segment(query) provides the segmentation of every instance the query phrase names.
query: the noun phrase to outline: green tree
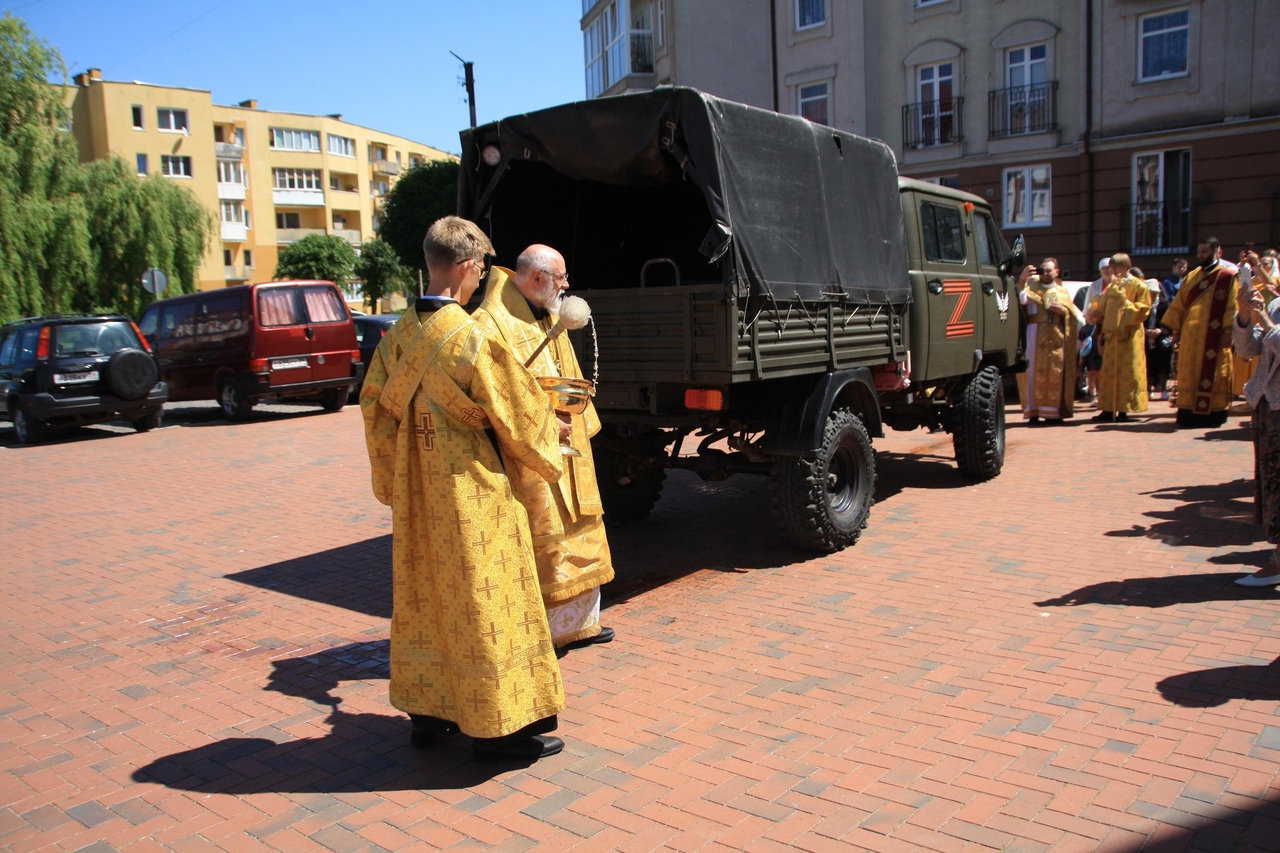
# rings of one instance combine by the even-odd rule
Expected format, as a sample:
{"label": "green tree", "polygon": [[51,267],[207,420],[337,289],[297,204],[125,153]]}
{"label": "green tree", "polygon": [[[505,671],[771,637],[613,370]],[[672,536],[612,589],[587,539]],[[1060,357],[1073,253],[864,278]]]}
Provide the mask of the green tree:
{"label": "green tree", "polygon": [[382,220],[378,235],[394,248],[404,266],[427,273],[421,245],[428,228],[438,218],[457,213],[458,162],[454,160],[440,160],[410,169],[402,175],[386,197]]}
{"label": "green tree", "polygon": [[353,278],[353,269],[357,259],[354,250],[344,239],[331,235],[312,234],[292,244],[280,251],[274,276],[276,280],[295,279],[316,279],[330,281],[344,287]]}
{"label": "green tree", "polygon": [[410,281],[410,272],[401,262],[395,250],[384,240],[377,238],[364,243],[354,268],[354,276],[362,282],[363,295],[368,299],[376,313],[379,300],[392,293],[401,292],[407,287]]}
{"label": "green tree", "polygon": [[213,227],[211,217],[186,188],[160,177],[142,180],[118,157],[81,165],[75,138],[64,129],[69,114],[63,103],[64,88],[49,81],[66,82],[66,70],[57,51],[31,33],[22,20],[7,14],[0,21],[0,320],[44,312],[105,310],[136,314],[148,297],[141,289],[140,278],[150,265],[164,269],[178,292],[190,292],[196,288],[196,272]]}

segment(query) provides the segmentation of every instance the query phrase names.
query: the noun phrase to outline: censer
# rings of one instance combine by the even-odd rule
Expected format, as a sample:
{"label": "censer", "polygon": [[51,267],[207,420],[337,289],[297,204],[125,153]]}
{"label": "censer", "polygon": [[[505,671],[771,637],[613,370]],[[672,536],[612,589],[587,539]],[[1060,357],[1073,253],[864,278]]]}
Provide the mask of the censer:
{"label": "censer", "polygon": [[[587,408],[595,392],[595,382],[573,377],[545,376],[537,378],[539,385],[548,395],[556,412],[568,415],[581,415]],[[591,321],[590,307],[581,297],[567,295],[562,302],[558,319],[548,332],[547,336],[525,363],[526,368],[530,367],[545,347],[555,338],[567,330],[575,330],[581,328]],[[561,453],[567,457],[579,457],[583,454],[569,443],[561,443]],[[598,357],[597,353],[596,375],[598,376]]]}

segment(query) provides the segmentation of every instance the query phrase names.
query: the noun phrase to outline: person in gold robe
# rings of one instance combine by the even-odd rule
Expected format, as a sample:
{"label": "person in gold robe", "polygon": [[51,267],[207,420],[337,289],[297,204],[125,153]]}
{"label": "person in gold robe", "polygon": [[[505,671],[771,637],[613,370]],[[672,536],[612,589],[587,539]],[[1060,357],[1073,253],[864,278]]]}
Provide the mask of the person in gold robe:
{"label": "person in gold robe", "polygon": [[1178,354],[1179,378],[1175,401],[1178,427],[1188,428],[1221,426],[1225,423],[1233,397],[1232,380],[1233,367],[1232,324],[1235,320],[1238,283],[1238,268],[1221,260],[1221,248],[1216,238],[1211,237],[1199,243],[1197,250],[1199,266],[1188,273],[1177,295],[1161,320],[1161,324],[1171,330]]}
{"label": "person in gold robe", "polygon": [[1145,321],[1151,309],[1150,293],[1145,283],[1130,274],[1131,260],[1126,253],[1115,253],[1111,259],[1112,279],[1089,306],[1088,321],[1101,325],[1102,364],[1099,379],[1098,413],[1092,420],[1100,422],[1126,422],[1129,412],[1141,412],[1147,409],[1145,342]]}
{"label": "person in gold robe", "polygon": [[[603,520],[603,508],[596,480],[590,440],[602,426],[591,403],[581,415],[559,415],[571,425],[571,445],[582,455],[566,458],[563,476],[550,484],[518,461],[507,467],[518,499],[528,511],[541,590],[555,645],[559,650],[612,641],[615,631],[600,624],[600,586],[615,577]],[[483,302],[474,314],[475,320],[503,339],[524,362],[531,357],[556,321],[560,302],[569,286],[564,257],[546,245],[532,245],[518,257],[514,271],[498,267],[491,277]],[[530,369],[537,375],[585,378],[567,335],[560,334],[541,351]]]}
{"label": "person in gold robe", "polygon": [[432,225],[423,244],[431,288],[382,339],[371,362],[360,398],[375,497],[393,509],[393,615],[390,634],[390,701],[412,718],[412,744],[427,748],[438,734],[459,730],[473,738],[473,754],[478,760],[533,759],[563,750],[563,740],[548,736],[566,699],[538,584],[527,515],[514,497],[498,451],[545,481],[558,482],[562,472],[558,422],[549,400],[515,354],[502,341],[472,319],[462,307],[488,274],[493,246],[475,223],[447,216]]}
{"label": "person in gold robe", "polygon": [[1073,415],[1077,359],[1077,325],[1070,293],[1061,282],[1056,259],[1047,257],[1038,268],[1027,266],[1022,275],[1023,287],[1019,294],[1020,301],[1025,307],[1028,325],[1026,346],[1027,364],[1023,414],[1034,426],[1043,417],[1049,423],[1059,423]]}

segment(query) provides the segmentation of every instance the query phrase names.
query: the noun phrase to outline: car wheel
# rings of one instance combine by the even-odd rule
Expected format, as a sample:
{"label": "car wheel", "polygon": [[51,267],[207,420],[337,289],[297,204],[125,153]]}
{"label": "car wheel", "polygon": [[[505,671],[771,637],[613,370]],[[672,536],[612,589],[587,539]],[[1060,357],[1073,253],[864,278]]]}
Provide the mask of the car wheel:
{"label": "car wheel", "polygon": [[131,421],[132,426],[139,432],[144,432],[154,429],[160,428],[162,424],[162,409],[156,409],[144,414],[140,417]]}
{"label": "car wheel", "polygon": [[32,420],[20,406],[16,406],[11,411],[11,418],[18,441],[23,444],[34,444],[43,440],[47,433],[47,428],[43,422],[36,420]]}
{"label": "car wheel", "polygon": [[344,407],[351,392],[351,386],[345,386],[338,388],[329,390],[323,393],[321,397],[321,403],[324,410],[328,412],[334,412],[339,411]]}
{"label": "car wheel", "polygon": [[242,421],[248,417],[253,407],[253,402],[246,398],[236,383],[227,377],[220,381],[218,391],[218,401],[225,417],[231,421]]}
{"label": "car wheel", "polygon": [[125,400],[139,400],[144,398],[159,378],[158,368],[154,357],[140,350],[134,349],[122,349],[112,355],[106,367],[108,388],[118,397]]}

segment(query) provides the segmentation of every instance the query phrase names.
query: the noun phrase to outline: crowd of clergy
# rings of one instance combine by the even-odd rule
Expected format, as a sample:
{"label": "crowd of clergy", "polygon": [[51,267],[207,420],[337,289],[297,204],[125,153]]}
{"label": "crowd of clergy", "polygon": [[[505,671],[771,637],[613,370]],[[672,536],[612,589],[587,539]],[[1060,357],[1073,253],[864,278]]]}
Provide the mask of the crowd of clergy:
{"label": "crowd of clergy", "polygon": [[1094,423],[1126,423],[1132,414],[1147,411],[1150,399],[1171,400],[1178,429],[1223,427],[1234,402],[1241,395],[1252,414],[1255,456],[1255,512],[1267,541],[1277,547],[1264,567],[1235,581],[1244,586],[1280,585],[1280,266],[1275,248],[1259,255],[1249,243],[1240,253],[1236,265],[1223,259],[1220,241],[1208,236],[1197,245],[1196,266],[1178,258],[1168,279],[1145,278],[1124,252],[1100,260],[1099,278],[1073,296],[1063,284],[1055,258],[1023,269],[1018,293],[1026,323],[1026,371],[1018,383],[1024,417],[1033,425],[1060,423],[1074,415],[1078,372],[1086,377],[1082,395],[1095,406]]}

